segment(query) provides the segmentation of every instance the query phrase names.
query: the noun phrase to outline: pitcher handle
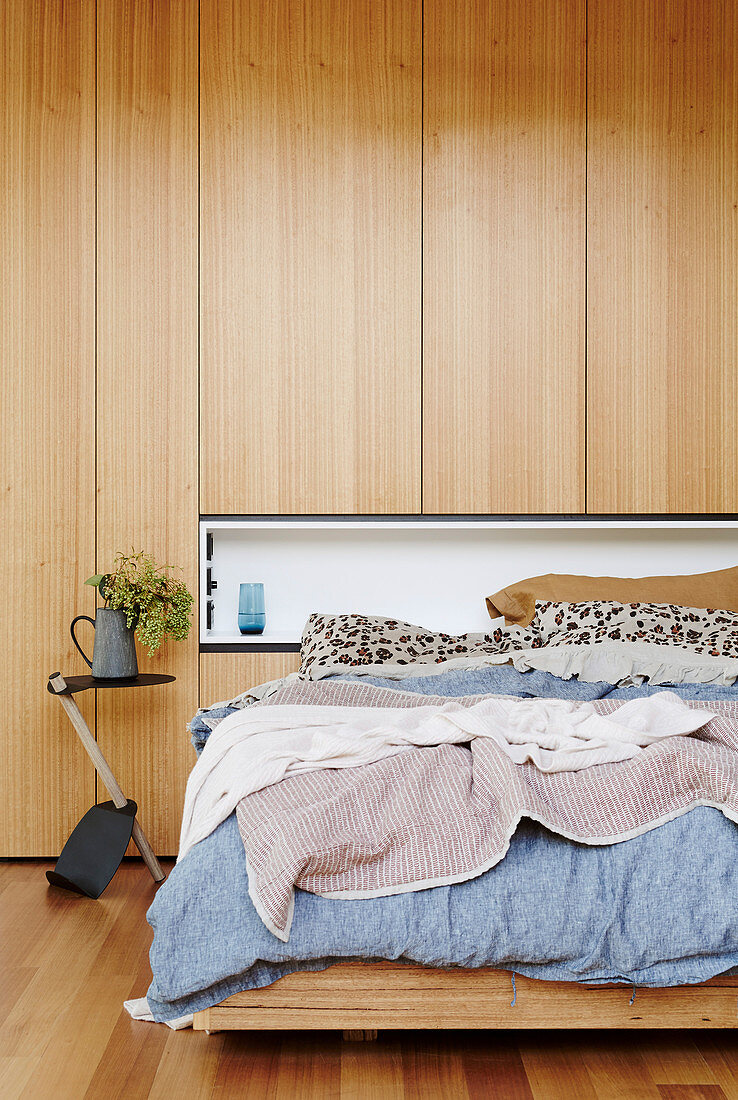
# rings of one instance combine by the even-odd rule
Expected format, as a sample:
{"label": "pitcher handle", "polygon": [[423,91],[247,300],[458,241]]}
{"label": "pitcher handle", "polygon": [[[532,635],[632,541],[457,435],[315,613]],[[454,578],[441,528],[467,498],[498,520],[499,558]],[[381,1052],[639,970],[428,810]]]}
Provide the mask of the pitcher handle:
{"label": "pitcher handle", "polygon": [[75,635],[75,624],[81,620],[89,621],[95,629],[95,620],[86,615],[77,615],[72,621],[70,625],[70,634],[75,645],[81,655],[90,668],[92,668],[92,661],[90,660],[82,649]]}

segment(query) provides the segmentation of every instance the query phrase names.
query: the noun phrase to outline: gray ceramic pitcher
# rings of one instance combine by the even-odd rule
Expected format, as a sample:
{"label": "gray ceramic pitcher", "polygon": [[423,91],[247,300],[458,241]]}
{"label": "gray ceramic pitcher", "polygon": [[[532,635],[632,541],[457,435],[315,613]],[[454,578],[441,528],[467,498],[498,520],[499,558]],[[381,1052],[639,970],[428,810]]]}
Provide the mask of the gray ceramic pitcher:
{"label": "gray ceramic pitcher", "polygon": [[[95,620],[85,615],[76,616],[70,626],[70,632],[75,645],[86,662],[91,667],[93,678],[104,680],[136,678],[138,670],[133,628],[127,628],[125,611],[106,608],[97,608]],[[95,629],[95,637],[92,662],[87,656],[81,647],[75,635],[75,624],[81,620],[85,620],[91,623]]]}

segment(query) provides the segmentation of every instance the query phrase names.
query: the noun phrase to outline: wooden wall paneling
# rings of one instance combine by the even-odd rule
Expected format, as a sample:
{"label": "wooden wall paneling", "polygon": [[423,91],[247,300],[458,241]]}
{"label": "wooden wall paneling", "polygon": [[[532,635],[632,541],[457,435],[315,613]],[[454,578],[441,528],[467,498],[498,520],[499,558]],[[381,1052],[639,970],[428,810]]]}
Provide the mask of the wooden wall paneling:
{"label": "wooden wall paneling", "polygon": [[376,0],[358,5],[351,0],[273,0],[201,0],[201,311],[202,513],[411,513],[420,511],[421,0]]}
{"label": "wooden wall paneling", "polygon": [[[94,7],[83,0],[48,0],[42,3],[8,0],[0,5],[0,273],[2,287],[0,401],[6,420],[0,437],[4,542],[0,565],[0,588],[5,626],[2,710],[7,728],[0,771],[0,856],[56,855],[79,817],[94,800],[94,774],[59,704],[46,691],[46,677],[52,671],[81,672],[67,629],[74,614],[92,609],[91,591],[82,586],[94,563]],[[80,700],[86,717],[95,725],[92,696]]]}
{"label": "wooden wall paneling", "polygon": [[483,4],[424,0],[424,284],[423,307],[424,355],[423,511],[431,513],[552,513],[584,511],[585,127],[585,0],[492,0]]}
{"label": "wooden wall paneling", "polygon": [[254,686],[283,677],[299,668],[300,654],[288,652],[242,653],[217,652],[200,654],[200,706],[205,707],[217,702],[227,700]]}
{"label": "wooden wall paneling", "polygon": [[[197,271],[197,200],[198,0],[98,0],[98,569],[108,568],[116,551],[134,546],[152,553],[158,561],[182,567],[184,580],[197,592],[198,446],[197,377],[198,276]],[[199,703],[197,617],[187,641],[166,644],[152,660],[139,646],[140,670],[169,672],[177,675],[177,684],[134,693],[101,693],[98,702],[98,741],[125,793],[139,802],[141,823],[158,855],[176,854],[184,786],[191,763],[185,726]]]}
{"label": "wooden wall paneling", "polygon": [[738,89],[738,7],[722,0],[672,0],[645,4],[638,0],[589,0],[588,177],[588,500],[592,512],[735,512],[738,508]]}

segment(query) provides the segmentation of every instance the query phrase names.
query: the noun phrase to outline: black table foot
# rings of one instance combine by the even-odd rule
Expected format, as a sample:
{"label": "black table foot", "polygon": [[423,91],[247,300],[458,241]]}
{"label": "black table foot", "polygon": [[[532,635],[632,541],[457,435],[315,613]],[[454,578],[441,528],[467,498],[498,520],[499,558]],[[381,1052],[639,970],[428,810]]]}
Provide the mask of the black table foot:
{"label": "black table foot", "polygon": [[125,806],[118,809],[111,800],[97,805],[86,812],[73,831],[66,843],[53,870],[45,873],[50,884],[96,899],[102,894],[120,865],[131,838],[137,807],[133,800],[128,800]]}

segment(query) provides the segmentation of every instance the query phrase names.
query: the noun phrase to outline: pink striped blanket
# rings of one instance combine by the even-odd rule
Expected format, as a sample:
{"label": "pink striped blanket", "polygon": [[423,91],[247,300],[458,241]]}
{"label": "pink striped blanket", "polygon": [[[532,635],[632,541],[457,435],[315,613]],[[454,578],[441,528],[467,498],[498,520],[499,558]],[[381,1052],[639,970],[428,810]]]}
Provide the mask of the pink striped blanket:
{"label": "pink striped blanket", "polygon": [[[362,767],[311,772],[286,778],[240,800],[236,816],[247,859],[250,897],[266,926],[283,941],[289,938],[296,887],[326,897],[364,899],[463,881],[480,875],[503,859],[521,817],[531,818],[564,837],[595,846],[628,840],[699,806],[714,806],[738,824],[738,702],[688,703],[717,715],[694,735],[673,737],[645,748],[631,760],[568,772],[544,773],[531,764],[515,764],[493,741],[477,737],[467,745],[449,744],[411,749]],[[449,700],[395,691],[356,682],[296,683],[280,690],[260,706],[290,704],[387,707],[441,706]],[[604,700],[593,703],[597,712],[606,716],[623,704]],[[478,702],[485,696],[468,696],[455,700],[466,707]]]}

